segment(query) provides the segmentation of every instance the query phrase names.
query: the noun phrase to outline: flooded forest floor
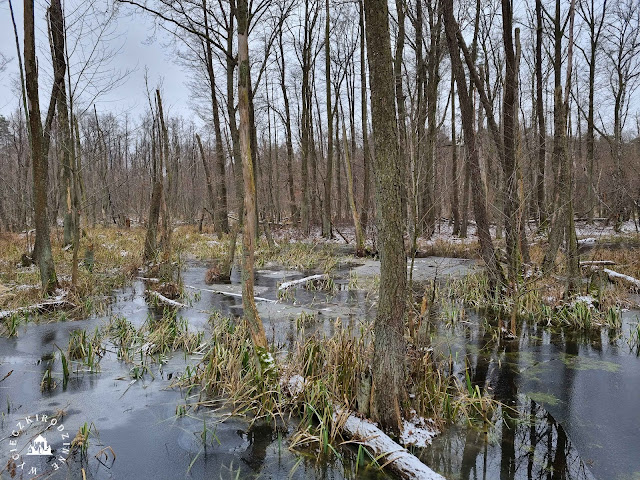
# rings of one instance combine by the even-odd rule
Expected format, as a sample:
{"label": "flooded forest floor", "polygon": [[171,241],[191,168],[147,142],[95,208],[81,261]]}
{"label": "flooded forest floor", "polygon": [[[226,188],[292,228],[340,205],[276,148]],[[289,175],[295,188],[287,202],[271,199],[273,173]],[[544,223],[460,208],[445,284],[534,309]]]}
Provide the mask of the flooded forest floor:
{"label": "flooded forest floor", "polygon": [[[259,242],[254,291],[275,363],[266,380],[254,378],[243,339],[240,273],[235,267],[228,282],[205,282],[209,268],[225,255],[229,241],[184,225],[174,231],[171,269],[143,267],[140,262],[143,230],[90,229],[78,286],[70,290],[70,254],[53,241],[60,286],[54,300],[67,302],[62,307],[24,308],[49,301],[40,297],[38,270],[19,265],[27,240],[24,235],[5,235],[0,245],[0,478],[290,478],[309,479],[395,478],[358,443],[341,438],[329,411],[346,399],[353,410],[366,413],[371,330],[379,285],[379,259],[354,257],[351,243],[299,237],[291,231],[274,232],[276,245]],[[412,296],[407,328],[407,420],[401,441],[417,458],[448,479],[640,479],[640,355],[639,298],[627,284],[606,275],[605,268],[640,279],[640,239],[632,227],[622,234],[584,224],[579,234],[585,281],[579,297],[562,299],[562,271],[554,278],[540,278],[534,266],[545,250],[542,238],[532,244],[533,265],[525,272],[526,292],[519,301],[515,336],[506,331],[510,301],[495,302],[484,295],[485,281],[475,239],[453,239],[444,223],[431,240],[419,242],[417,256],[408,259]],[[40,455],[32,449],[44,439],[52,455]],[[346,392],[350,398],[338,398],[335,392]]]}

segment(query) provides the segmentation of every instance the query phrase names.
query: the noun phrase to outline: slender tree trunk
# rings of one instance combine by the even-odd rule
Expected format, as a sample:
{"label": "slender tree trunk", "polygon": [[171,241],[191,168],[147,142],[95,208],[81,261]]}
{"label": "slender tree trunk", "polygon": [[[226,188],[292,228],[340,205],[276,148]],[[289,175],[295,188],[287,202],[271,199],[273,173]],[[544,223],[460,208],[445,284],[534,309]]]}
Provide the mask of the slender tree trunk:
{"label": "slender tree trunk", "polygon": [[[520,241],[520,230],[518,222],[518,170],[516,154],[517,136],[517,109],[518,105],[517,94],[517,62],[513,34],[513,13],[511,9],[511,0],[502,0],[503,36],[503,42],[505,54],[505,75],[503,105],[503,137],[504,153],[502,165],[504,176],[504,200],[503,211],[505,220],[506,244],[509,279],[512,289],[517,288],[521,262]],[[519,36],[518,29],[515,37]]]}
{"label": "slender tree trunk", "polygon": [[366,55],[365,27],[364,20],[365,22],[363,0],[359,0],[359,16],[360,38],[360,71],[361,93],[361,116],[363,144],[363,198],[361,214],[361,224],[364,231],[366,232],[368,224],[368,216],[370,196],[370,152],[368,136],[368,109],[367,94]]}
{"label": "slender tree trunk", "polygon": [[290,107],[286,83],[286,63],[284,53],[284,48],[282,34],[282,25],[280,25],[279,32],[279,51],[280,85],[283,98],[284,108],[284,122],[286,139],[287,163],[287,177],[289,208],[292,221],[295,225],[299,220],[299,212],[295,198],[293,172],[293,159],[294,155],[293,150],[292,131]]}
{"label": "slender tree trunk", "polygon": [[216,207],[215,200],[215,196],[212,182],[211,177],[210,169],[206,158],[200,136],[196,132],[196,138],[204,170],[208,197],[212,215],[214,212]]}
{"label": "slender tree trunk", "polygon": [[404,376],[405,341],[403,336],[406,304],[406,284],[407,270],[403,236],[405,228],[403,201],[405,197],[403,180],[406,170],[403,158],[399,156],[397,123],[394,101],[394,87],[387,0],[364,0],[369,69],[371,76],[371,92],[372,118],[375,152],[377,222],[381,265],[380,293],[377,313],[374,325],[374,346],[372,404],[373,417],[384,428],[398,435],[401,429],[401,403],[405,395]]}
{"label": "slender tree trunk", "polygon": [[332,97],[331,88],[331,70],[330,47],[330,15],[329,0],[326,0],[325,7],[325,74],[326,96],[327,122],[328,129],[327,138],[327,156],[326,171],[324,185],[324,199],[322,215],[322,233],[324,238],[332,238],[331,223],[331,205],[332,189],[333,167],[333,122],[331,101]]}
{"label": "slender tree trunk", "polygon": [[365,242],[363,230],[360,221],[360,217],[357,208],[355,198],[354,184],[352,170],[349,148],[348,148],[344,114],[343,117],[342,129],[344,150],[345,154],[344,156],[345,168],[347,180],[348,198],[354,224],[356,240],[356,256],[364,256],[364,242]]}
{"label": "slender tree trunk", "polygon": [[463,129],[469,164],[473,199],[473,206],[480,245],[480,254],[487,267],[490,283],[493,290],[503,284],[503,278],[502,271],[495,255],[495,251],[491,237],[489,227],[488,217],[486,209],[486,192],[482,180],[474,126],[474,115],[473,102],[468,93],[465,74],[460,57],[457,36],[459,29],[458,25],[453,14],[453,0],[443,0],[443,9],[445,30],[452,64],[452,71],[455,76],[461,113]]}
{"label": "slender tree trunk", "polygon": [[240,122],[240,141],[244,190],[243,270],[242,268],[243,302],[244,316],[249,327],[254,346],[259,351],[267,348],[266,336],[262,322],[258,314],[254,297],[254,256],[256,232],[255,198],[256,194],[254,179],[251,145],[251,134],[249,96],[250,87],[249,82],[249,75],[248,26],[249,14],[247,0],[239,0],[237,5],[238,37],[238,62],[239,66],[238,85],[238,90]]}
{"label": "slender tree trunk", "polygon": [[451,149],[452,153],[451,160],[451,176],[452,180],[451,191],[451,205],[453,225],[453,235],[459,235],[461,226],[460,223],[459,200],[459,192],[458,169],[457,165],[458,161],[457,154],[456,116],[455,99],[455,79],[453,75],[451,78]]}
{"label": "slender tree trunk", "polygon": [[573,207],[572,169],[568,146],[568,141],[566,133],[568,116],[569,96],[571,85],[574,17],[575,5],[575,0],[572,0],[569,12],[569,35],[568,35],[566,84],[563,99],[562,78],[562,40],[564,36],[561,26],[560,7],[560,0],[556,0],[556,15],[554,21],[555,26],[554,39],[555,43],[554,62],[554,141],[553,158],[558,172],[555,190],[554,214],[549,235],[549,245],[543,261],[543,271],[549,272],[554,264],[558,249],[564,238],[567,251],[566,255],[567,267],[567,293],[571,294],[576,290],[579,273],[579,269]]}
{"label": "slender tree trunk", "polygon": [[542,229],[546,228],[547,216],[545,198],[545,174],[546,152],[546,132],[543,96],[542,54],[543,25],[542,8],[542,0],[536,0],[536,53],[535,65],[536,87],[536,112],[538,124],[538,158],[536,184],[536,188],[538,212],[539,224]]}
{"label": "slender tree trunk", "polygon": [[[53,117],[57,95],[57,90],[64,81],[64,71],[57,70],[54,74],[53,90],[43,132],[40,113],[38,85],[38,73],[35,49],[34,6],[33,0],[24,0],[24,53],[26,94],[28,109],[29,128],[31,135],[31,144],[33,175],[34,216],[36,235],[34,247],[33,258],[39,266],[43,290],[47,293],[53,292],[57,285],[57,279],[51,249],[47,208],[48,173],[48,153],[50,128]],[[53,0],[54,16],[59,15],[59,19],[52,20],[60,23],[56,28],[62,27],[62,12],[59,0]],[[60,68],[59,62],[53,64]]]}
{"label": "slender tree trunk", "polygon": [[226,183],[225,172],[225,161],[223,148],[219,107],[216,90],[216,82],[213,67],[213,59],[212,44],[209,32],[208,14],[207,9],[206,0],[203,0],[203,14],[205,26],[205,55],[207,72],[209,79],[216,151],[216,162],[215,167],[217,180],[216,195],[212,205],[214,218],[214,227],[219,236],[223,233],[229,233],[228,213]]}

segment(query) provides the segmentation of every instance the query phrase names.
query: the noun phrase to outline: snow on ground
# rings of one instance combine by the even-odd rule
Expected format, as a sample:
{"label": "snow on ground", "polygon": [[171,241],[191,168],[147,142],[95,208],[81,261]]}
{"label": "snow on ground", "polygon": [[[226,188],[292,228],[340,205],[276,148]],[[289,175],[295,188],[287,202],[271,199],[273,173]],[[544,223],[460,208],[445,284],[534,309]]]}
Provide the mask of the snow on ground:
{"label": "snow on ground", "polygon": [[433,438],[439,433],[434,424],[433,419],[426,419],[423,417],[419,417],[415,411],[411,411],[412,416],[410,420],[403,419],[403,430],[400,437],[400,443],[406,447],[413,446],[420,448],[424,448],[431,444]]}

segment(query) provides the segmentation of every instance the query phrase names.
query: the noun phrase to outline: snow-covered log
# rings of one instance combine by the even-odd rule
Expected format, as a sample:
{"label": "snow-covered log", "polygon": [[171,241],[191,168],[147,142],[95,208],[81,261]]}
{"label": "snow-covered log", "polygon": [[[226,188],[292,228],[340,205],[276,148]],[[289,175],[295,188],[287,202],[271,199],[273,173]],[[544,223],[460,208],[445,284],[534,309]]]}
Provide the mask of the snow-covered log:
{"label": "snow-covered log", "polygon": [[[213,293],[237,298],[242,298],[242,294],[238,293],[212,289],[203,288],[185,285],[185,288]],[[276,303],[278,301],[258,296],[254,296],[254,300],[270,303]]]}
{"label": "snow-covered log", "polygon": [[640,280],[637,279],[631,276],[625,275],[606,268],[602,270],[608,275],[608,276],[611,281],[615,282],[619,282],[627,286],[635,288],[640,290]]}
{"label": "snow-covered log", "polygon": [[17,314],[19,315],[27,313],[38,313],[51,312],[60,309],[67,309],[76,308],[76,305],[66,300],[54,300],[23,307],[22,307],[11,310],[0,311],[0,320],[10,317]]}
{"label": "snow-covered log", "polygon": [[374,457],[379,458],[378,463],[383,464],[403,479],[430,480],[446,480],[443,476],[433,471],[403,447],[394,441],[375,425],[366,419],[362,419],[343,409],[338,408],[334,414],[334,422],[342,426],[342,431],[345,436],[368,448],[372,453]]}
{"label": "snow-covered log", "polygon": [[580,262],[580,266],[585,267],[590,267],[609,266],[617,264],[613,261],[609,260],[600,260],[598,261],[582,261]]}
{"label": "snow-covered log", "polygon": [[160,302],[173,307],[180,308],[187,307],[187,305],[168,298],[158,292],[151,290],[147,290],[146,293]]}
{"label": "snow-covered log", "polygon": [[283,291],[293,286],[304,284],[317,280],[329,278],[327,274],[318,274],[287,282],[283,282],[278,288],[278,291]]}

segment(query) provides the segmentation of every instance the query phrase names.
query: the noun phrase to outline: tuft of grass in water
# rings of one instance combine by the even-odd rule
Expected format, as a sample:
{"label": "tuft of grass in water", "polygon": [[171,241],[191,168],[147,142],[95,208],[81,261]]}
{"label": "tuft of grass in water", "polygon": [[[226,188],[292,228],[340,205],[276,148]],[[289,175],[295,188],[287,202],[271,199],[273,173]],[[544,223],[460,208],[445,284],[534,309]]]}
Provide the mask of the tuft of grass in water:
{"label": "tuft of grass in water", "polygon": [[68,361],[66,356],[62,350],[58,347],[60,353],[63,372],[63,389],[67,389],[66,388],[70,374]]}
{"label": "tuft of grass in water", "polygon": [[633,353],[634,351],[637,356],[640,356],[640,321],[634,326],[632,327],[630,333],[629,337],[627,341],[630,348]]}
{"label": "tuft of grass in water", "polygon": [[329,245],[325,245],[308,243],[286,243],[270,248],[265,244],[261,243],[256,250],[256,265],[259,269],[268,263],[282,265],[288,268],[304,271],[316,270],[325,273],[329,273],[336,269],[339,262],[339,258],[335,253],[334,249]]}
{"label": "tuft of grass in water", "polygon": [[54,390],[57,385],[52,375],[53,361],[51,361],[46,368],[42,378],[40,386],[42,392]]}
{"label": "tuft of grass in water", "polygon": [[480,271],[450,282],[446,288],[440,289],[438,301],[444,306],[453,299],[462,301],[466,306],[477,309],[484,309],[494,312],[498,316],[509,316],[517,307],[517,315],[537,323],[574,328],[580,330],[592,330],[604,327],[614,330],[621,328],[621,314],[616,295],[602,290],[591,302],[579,297],[567,300],[562,299],[563,285],[552,279],[535,277],[528,280],[519,294],[516,302],[510,297],[499,297],[491,295],[486,274]]}
{"label": "tuft of grass in water", "polygon": [[[341,419],[336,413],[336,405],[368,415],[373,347],[371,325],[363,324],[358,327],[345,327],[339,319],[335,322],[331,336],[317,334],[308,338],[300,332],[289,351],[277,355],[272,351],[255,351],[245,322],[217,317],[213,323],[211,339],[203,349],[204,356],[196,368],[186,372],[176,383],[190,392],[199,390],[197,405],[230,405],[235,414],[248,415],[253,422],[261,419],[274,422],[284,421],[292,415],[300,419],[296,432],[290,440],[290,449],[312,449],[318,455],[330,455],[342,458],[339,451]],[[470,421],[488,422],[495,402],[478,387],[468,388],[453,372],[451,357],[436,360],[432,351],[424,346],[411,345],[407,359],[407,400],[402,406],[404,411],[415,410],[420,416],[436,418],[438,424],[463,418]],[[183,414],[188,409],[185,405],[178,412]]]}
{"label": "tuft of grass in water", "polygon": [[103,330],[102,334],[109,338],[116,350],[118,359],[132,365],[129,375],[134,379],[139,379],[148,373],[154,376],[148,366],[149,360],[164,364],[167,355],[174,351],[181,350],[186,354],[194,353],[203,346],[204,332],[190,332],[187,319],[177,316],[173,309],[164,309],[162,317],[158,318],[150,315],[140,328],[136,327],[124,317],[114,317]]}
{"label": "tuft of grass in water", "polygon": [[88,367],[91,373],[99,371],[99,363],[104,353],[104,349],[102,346],[102,337],[97,328],[92,338],[90,337],[85,330],[75,330],[71,333],[67,350],[67,354],[70,360],[79,362]]}
{"label": "tuft of grass in water", "polygon": [[[20,315],[14,314],[5,318],[3,323],[5,335],[9,337],[17,337],[18,333],[18,329],[20,324]],[[2,330],[0,330],[0,333],[2,333]]]}

